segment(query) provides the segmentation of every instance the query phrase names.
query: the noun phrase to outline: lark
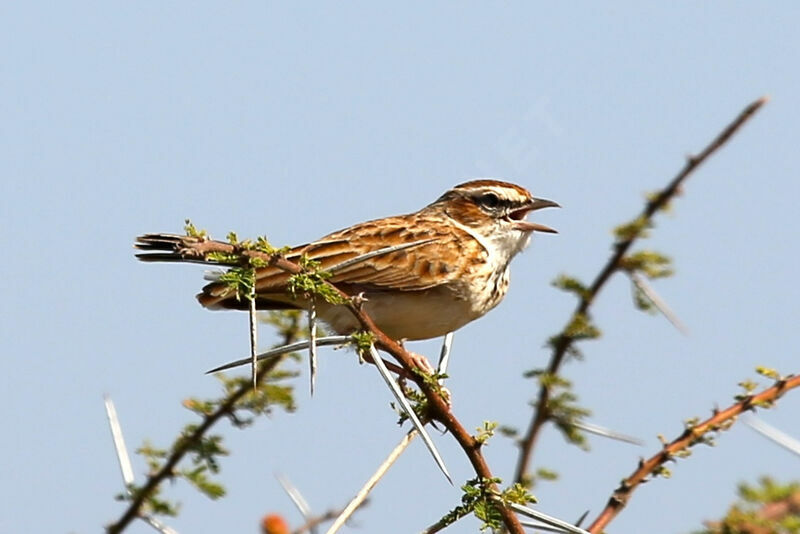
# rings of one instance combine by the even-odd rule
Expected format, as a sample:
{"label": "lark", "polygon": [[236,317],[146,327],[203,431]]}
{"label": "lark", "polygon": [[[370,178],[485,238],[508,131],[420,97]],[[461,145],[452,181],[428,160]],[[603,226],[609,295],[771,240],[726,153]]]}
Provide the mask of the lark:
{"label": "lark", "polygon": [[[298,262],[302,256],[319,263],[320,268],[331,273],[329,281],[349,296],[359,296],[364,310],[384,333],[397,341],[430,339],[456,330],[487,313],[501,302],[509,289],[509,267],[511,260],[527,246],[534,232],[557,233],[551,227],[525,220],[528,213],[547,207],[559,207],[555,202],[535,197],[521,186],[499,180],[481,179],[457,185],[420,210],[413,213],[362,222],[291,249],[284,255],[288,260]],[[137,238],[136,247],[145,251],[136,255],[143,261],[216,263],[193,250],[198,238],[171,234],[147,234]],[[307,298],[292,295],[287,289],[290,274],[276,267],[268,266],[255,270],[256,308],[260,310],[302,309],[310,306]],[[196,297],[207,310],[248,309],[249,303],[222,281],[211,281]],[[321,299],[315,299],[318,317],[338,334],[349,334],[359,329],[359,323],[345,306],[328,304]]]}

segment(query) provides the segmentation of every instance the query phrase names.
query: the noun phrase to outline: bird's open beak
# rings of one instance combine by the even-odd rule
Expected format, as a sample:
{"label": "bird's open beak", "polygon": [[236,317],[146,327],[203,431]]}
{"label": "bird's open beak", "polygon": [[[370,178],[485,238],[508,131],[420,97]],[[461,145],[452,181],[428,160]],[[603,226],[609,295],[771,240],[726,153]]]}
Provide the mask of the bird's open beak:
{"label": "bird's open beak", "polygon": [[514,222],[514,227],[520,231],[533,232],[558,233],[556,230],[545,225],[525,220],[525,216],[530,212],[549,207],[561,207],[558,203],[550,200],[538,198],[532,198],[528,204],[523,208],[514,211],[509,214],[509,218]]}

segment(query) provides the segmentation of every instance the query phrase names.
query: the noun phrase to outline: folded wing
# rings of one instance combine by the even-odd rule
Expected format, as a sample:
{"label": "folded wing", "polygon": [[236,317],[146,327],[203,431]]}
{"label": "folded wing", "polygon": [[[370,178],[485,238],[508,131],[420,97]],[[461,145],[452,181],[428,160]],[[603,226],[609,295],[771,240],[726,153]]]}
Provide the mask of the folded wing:
{"label": "folded wing", "polygon": [[[320,263],[321,269],[332,273],[330,281],[349,294],[378,291],[420,291],[451,282],[461,277],[470,266],[467,258],[485,258],[479,251],[463,250],[467,246],[478,246],[475,241],[459,234],[463,230],[442,226],[440,221],[429,221],[423,216],[416,214],[365,222],[329,235],[311,243],[293,248],[286,256],[290,261],[297,261],[303,256]],[[286,290],[290,274],[275,267],[264,267],[256,271],[257,306],[261,309],[274,309],[302,307],[302,303],[293,300]],[[214,309],[225,308],[243,309],[248,304],[237,299],[235,293],[223,282],[212,282],[204,287],[198,298],[203,306]]]}

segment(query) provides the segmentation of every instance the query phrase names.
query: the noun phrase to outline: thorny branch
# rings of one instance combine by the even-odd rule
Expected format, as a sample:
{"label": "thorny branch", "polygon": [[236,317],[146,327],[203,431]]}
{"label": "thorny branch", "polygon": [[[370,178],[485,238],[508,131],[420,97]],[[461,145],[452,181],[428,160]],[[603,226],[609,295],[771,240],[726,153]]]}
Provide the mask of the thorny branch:
{"label": "thorny branch", "polygon": [[[181,439],[159,470],[149,476],[145,484],[136,490],[130,504],[118,521],[108,526],[106,531],[110,534],[117,534],[123,531],[130,522],[142,514],[144,504],[162,482],[173,476],[174,471],[179,463],[218,421],[234,413],[237,403],[246,395],[252,391],[252,383],[242,384],[237,390],[236,390],[210,414],[204,417],[203,422],[191,433]],[[258,383],[277,366],[283,356],[275,356],[262,364],[255,377],[256,383]]]}
{"label": "thorny branch", "polygon": [[[664,189],[649,199],[644,209],[637,219],[642,228],[648,227],[655,214],[666,207],[671,200],[680,193],[683,182],[705,161],[728,141],[768,100],[765,96],[748,105],[699,155],[689,156],[683,168]],[[535,444],[544,424],[550,420],[549,404],[551,396],[551,387],[548,381],[541,381],[533,415],[526,432],[520,443],[520,451],[514,479],[518,482],[523,482],[530,465]],[[581,295],[578,303],[572,315],[566,324],[570,325],[580,317],[587,317],[590,307],[601,290],[613,274],[619,270],[621,261],[639,236],[638,232],[627,239],[620,239],[614,245],[611,256],[585,293]],[[563,333],[557,336],[546,372],[550,376],[557,374],[574,342],[573,338]]]}
{"label": "thorny branch", "polygon": [[[319,531],[319,526],[335,519],[342,513],[342,509],[330,509],[318,515],[309,515],[303,514],[304,520],[303,524],[292,529],[291,534],[315,534]],[[360,502],[358,508],[369,505],[369,499],[365,499]]]}
{"label": "thorny branch", "polygon": [[[408,352],[378,329],[372,320],[363,312],[355,301],[331,284],[324,282],[346,300],[346,305],[364,328],[374,335],[376,346],[393,356],[403,367],[403,374],[413,380],[427,398],[430,418],[441,422],[454,437],[465,452],[478,476],[484,479],[493,478],[481,451],[481,444],[460,423],[436,390],[410,369],[415,368]],[[678,452],[693,444],[703,434],[713,430],[743,411],[778,397],[783,391],[800,385],[800,377],[792,377],[753,397],[716,414],[708,420],[691,428],[634,472],[613,495],[606,508],[590,528],[590,532],[600,532],[625,505],[633,489],[662,464],[672,458]],[[250,391],[251,385],[243,385],[212,413],[205,417],[202,424],[174,450],[160,470],[149,477],[118,521],[107,528],[110,533],[119,533],[142,512],[142,508],[148,497],[161,483],[172,475],[172,471],[189,450],[220,418],[232,413],[238,400]],[[761,98],[751,104],[698,155],[689,157],[684,167],[666,188],[650,199],[638,219],[644,226],[679,193],[683,182],[709,157],[726,143],[766,102],[767,98]],[[183,242],[188,258],[194,257],[200,263],[208,253],[217,252],[240,255],[244,259],[257,257],[292,274],[303,273],[302,267],[278,255],[243,249],[229,243],[188,236]],[[609,278],[620,269],[620,262],[640,235],[636,234],[628,238],[621,238],[615,243],[612,255],[580,300],[568,324],[580,316],[586,316],[591,305]],[[540,387],[536,410],[521,444],[521,451],[514,480],[521,482],[527,471],[536,440],[544,424],[549,420],[548,403],[551,391],[547,384]],[[548,374],[557,374],[574,340],[562,334],[556,340],[547,370]],[[512,511],[504,506],[498,506],[508,532],[519,534],[523,533],[522,526]],[[259,370],[257,378],[261,379],[278,364],[279,357],[268,361]],[[496,491],[496,487],[487,488]]]}
{"label": "thorny branch", "polygon": [[740,401],[721,411],[715,411],[707,420],[687,427],[681,435],[663,447],[660,451],[645,461],[641,461],[638,467],[629,477],[625,478],[611,496],[605,508],[587,530],[592,533],[600,533],[620,512],[626,505],[635,489],[661,468],[667,462],[674,460],[681,452],[702,441],[706,434],[728,428],[738,415],[758,407],[772,404],[786,391],[800,386],[800,375],[777,380],[774,385],[758,394],[747,396]]}
{"label": "thorny branch", "polygon": [[[424,380],[422,376],[412,371],[416,368],[410,355],[403,347],[380,330],[369,316],[361,309],[358,299],[354,299],[329,282],[323,282],[343,299],[344,304],[359,322],[362,328],[373,335],[375,346],[394,357],[403,368],[407,377],[414,381],[426,398],[429,418],[440,422],[456,440],[464,451],[478,477],[487,480],[495,479],[481,451],[482,443],[475,439],[457,419],[447,403],[433,386]],[[256,258],[291,274],[301,274],[305,271],[300,265],[288,260],[278,253],[272,254],[226,242],[218,241],[196,236],[183,236],[180,253],[184,258],[203,263],[206,256],[213,253],[238,256],[244,262]],[[121,532],[121,528],[135,517],[145,499],[145,495],[155,488],[167,477],[166,473],[157,480],[150,479],[121,520],[109,529],[110,533]],[[504,506],[497,505],[505,526],[510,534],[524,534],[523,528],[513,511]],[[212,421],[206,420],[197,431],[206,431],[219,417]],[[487,484],[487,490],[500,493],[495,483]],[[170,469],[174,467],[183,455],[168,462]],[[225,406],[234,404],[226,402]]]}

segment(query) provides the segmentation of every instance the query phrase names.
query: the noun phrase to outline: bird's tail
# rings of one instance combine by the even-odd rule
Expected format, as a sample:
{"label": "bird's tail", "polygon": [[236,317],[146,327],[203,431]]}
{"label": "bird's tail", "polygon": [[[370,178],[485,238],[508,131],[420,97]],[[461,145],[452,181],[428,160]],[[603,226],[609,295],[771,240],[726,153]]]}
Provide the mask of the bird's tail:
{"label": "bird's tail", "polygon": [[215,264],[220,263],[207,258],[204,253],[202,244],[205,242],[212,243],[200,237],[174,234],[159,233],[157,234],[145,234],[137,237],[133,247],[146,252],[137,253],[136,256],[139,260],[147,262],[169,262]]}
{"label": "bird's tail", "polygon": [[[223,260],[226,254],[233,254],[236,248],[229,243],[209,239],[205,236],[169,234],[145,234],[136,238],[134,247],[142,252],[135,254],[139,260],[148,262],[193,263],[230,268],[231,263],[219,260],[221,253]],[[231,289],[230,283],[218,280],[222,271],[211,271],[206,273],[205,278],[210,281],[196,297],[201,305],[209,309],[232,309],[245,310],[249,308],[249,303],[244,299],[240,298],[237,292]],[[303,306],[301,302],[285,295],[283,290],[279,289],[260,294],[256,299],[257,309],[290,309]],[[285,285],[285,280],[290,275],[276,268],[261,268],[262,276],[273,275]]]}

